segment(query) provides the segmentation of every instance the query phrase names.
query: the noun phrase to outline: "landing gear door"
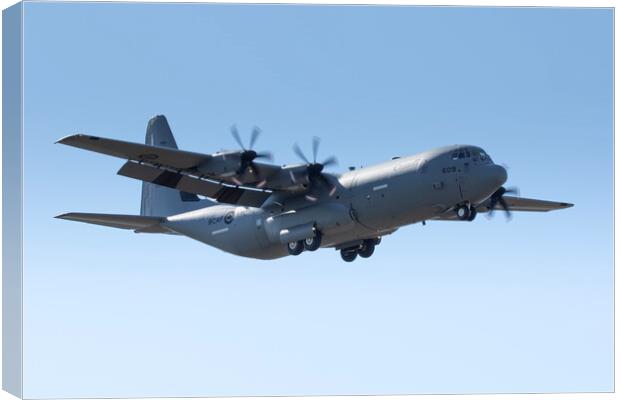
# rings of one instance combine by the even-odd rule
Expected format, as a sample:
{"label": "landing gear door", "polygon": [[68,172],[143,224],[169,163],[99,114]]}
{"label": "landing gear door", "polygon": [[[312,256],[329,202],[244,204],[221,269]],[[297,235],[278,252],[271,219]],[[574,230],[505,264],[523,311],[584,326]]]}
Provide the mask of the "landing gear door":
{"label": "landing gear door", "polygon": [[471,199],[469,199],[468,190],[471,186],[471,169],[470,160],[459,160],[463,161],[457,168],[457,185],[460,197],[462,201],[467,201]]}

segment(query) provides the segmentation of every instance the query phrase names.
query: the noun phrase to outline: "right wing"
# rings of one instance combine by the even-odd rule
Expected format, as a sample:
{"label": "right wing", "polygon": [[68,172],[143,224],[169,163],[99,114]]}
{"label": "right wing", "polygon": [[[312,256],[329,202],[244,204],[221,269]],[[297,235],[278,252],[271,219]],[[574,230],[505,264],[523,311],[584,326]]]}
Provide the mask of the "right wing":
{"label": "right wing", "polygon": [[[512,211],[545,212],[567,208],[573,207],[572,203],[550,201],[544,200],[526,198],[510,196],[503,196],[504,201],[506,202],[511,212]],[[489,205],[490,201],[488,200],[478,206],[477,210],[481,212],[490,211]]]}
{"label": "right wing", "polygon": [[[567,208],[573,207],[572,203],[550,201],[544,200],[525,198],[510,196],[503,196],[504,201],[507,203],[510,211],[541,212],[545,212]],[[455,221],[460,221],[453,209],[450,209],[432,219],[434,220]],[[490,198],[480,204],[475,206],[477,212],[481,213],[490,212]],[[496,211],[500,211],[501,207],[496,205]]]}

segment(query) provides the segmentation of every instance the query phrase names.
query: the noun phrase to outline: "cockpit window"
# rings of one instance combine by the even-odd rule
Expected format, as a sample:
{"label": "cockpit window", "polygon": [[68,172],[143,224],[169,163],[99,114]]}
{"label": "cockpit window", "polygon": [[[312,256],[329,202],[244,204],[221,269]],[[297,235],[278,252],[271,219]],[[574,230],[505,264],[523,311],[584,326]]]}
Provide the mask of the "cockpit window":
{"label": "cockpit window", "polygon": [[451,154],[453,155],[451,155],[452,160],[463,159],[472,157],[469,149],[461,149]]}
{"label": "cockpit window", "polygon": [[474,162],[480,161],[483,162],[487,161],[491,161],[491,159],[482,149],[474,148],[469,148],[471,149],[467,149],[471,154],[472,158]]}

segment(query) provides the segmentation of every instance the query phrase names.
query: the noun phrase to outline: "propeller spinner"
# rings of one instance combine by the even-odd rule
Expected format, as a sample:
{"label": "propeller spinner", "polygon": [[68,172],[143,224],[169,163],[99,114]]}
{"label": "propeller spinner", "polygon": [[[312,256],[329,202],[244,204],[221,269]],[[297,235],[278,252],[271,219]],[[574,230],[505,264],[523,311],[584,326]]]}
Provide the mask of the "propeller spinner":
{"label": "propeller spinner", "polygon": [[253,148],[262,131],[258,127],[254,127],[251,133],[250,141],[248,149],[245,147],[235,124],[231,128],[231,133],[236,142],[238,143],[242,150],[240,153],[240,165],[237,174],[242,175],[249,170],[253,175],[257,175],[258,171],[256,166],[253,160],[261,158],[269,160],[273,160],[273,155],[269,152],[256,152]]}

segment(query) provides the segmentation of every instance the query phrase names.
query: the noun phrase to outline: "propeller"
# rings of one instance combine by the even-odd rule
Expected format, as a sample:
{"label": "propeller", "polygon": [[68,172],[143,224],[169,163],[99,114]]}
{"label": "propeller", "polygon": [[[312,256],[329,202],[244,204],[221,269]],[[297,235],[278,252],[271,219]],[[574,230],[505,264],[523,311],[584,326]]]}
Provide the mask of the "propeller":
{"label": "propeller", "polygon": [[[331,165],[336,165],[338,162],[335,156],[330,156],[322,162],[317,162],[317,157],[321,139],[317,137],[313,137],[312,146],[312,153],[313,157],[311,163],[296,142],[292,148],[297,156],[306,163],[308,179],[311,184],[321,183],[325,185],[329,188],[329,196],[332,196],[335,192],[336,188],[323,173],[324,168]],[[319,200],[314,196],[308,195],[305,197],[312,201]]]}
{"label": "propeller", "polygon": [[508,188],[500,187],[496,192],[491,195],[489,206],[488,205],[489,211],[489,217],[492,217],[493,213],[497,206],[499,204],[506,214],[507,219],[510,220],[511,218],[511,213],[508,205],[503,197],[505,194],[509,194],[513,193],[518,195],[519,191],[518,188]]}
{"label": "propeller", "polygon": [[251,133],[250,140],[248,149],[245,147],[235,124],[231,128],[231,133],[236,142],[238,143],[242,150],[240,153],[240,166],[237,172],[238,175],[242,175],[249,169],[252,174],[257,175],[258,172],[253,160],[261,158],[269,160],[273,160],[273,155],[269,152],[256,152],[253,148],[262,131],[258,127],[254,127]]}

